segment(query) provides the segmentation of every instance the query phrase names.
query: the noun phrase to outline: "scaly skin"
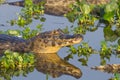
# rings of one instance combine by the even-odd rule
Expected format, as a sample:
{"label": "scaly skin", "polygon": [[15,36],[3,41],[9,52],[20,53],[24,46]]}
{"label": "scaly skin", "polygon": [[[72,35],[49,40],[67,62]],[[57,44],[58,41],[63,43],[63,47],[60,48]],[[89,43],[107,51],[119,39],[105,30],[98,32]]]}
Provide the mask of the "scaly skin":
{"label": "scaly skin", "polygon": [[64,34],[61,29],[57,29],[59,30],[48,31],[41,33],[40,33],[34,37],[30,39],[26,40],[25,40],[21,38],[7,35],[3,34],[0,34],[0,54],[1,54],[6,50],[8,49],[12,51],[16,51],[21,53],[26,52],[33,52],[36,56],[36,66],[37,70],[44,73],[48,73],[52,76],[54,77],[58,77],[62,75],[63,74],[65,74],[73,76],[77,78],[80,78],[82,75],[82,73],[80,69],[67,62],[66,62],[63,60],[56,54],[60,48],[67,46],[73,45],[81,42],[83,38],[80,34],[68,35],[70,34]]}

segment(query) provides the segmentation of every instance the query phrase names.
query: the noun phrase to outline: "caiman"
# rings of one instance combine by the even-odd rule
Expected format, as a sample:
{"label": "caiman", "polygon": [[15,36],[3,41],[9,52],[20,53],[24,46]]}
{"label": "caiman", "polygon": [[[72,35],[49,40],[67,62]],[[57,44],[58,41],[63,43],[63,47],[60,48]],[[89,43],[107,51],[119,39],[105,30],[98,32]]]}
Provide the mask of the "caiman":
{"label": "caiman", "polygon": [[107,65],[96,66],[91,68],[91,69],[98,70],[103,72],[112,73],[120,73],[120,64],[105,64]]}
{"label": "caiman", "polygon": [[78,68],[67,62],[66,62],[62,59],[56,54],[60,48],[67,46],[73,45],[81,42],[83,39],[82,35],[78,34],[68,35],[70,34],[65,34],[61,29],[57,29],[57,30],[42,32],[44,33],[40,33],[34,37],[30,38],[31,39],[25,40],[25,39],[13,36],[11,36],[4,34],[0,34],[0,53],[1,55],[4,51],[9,49],[9,50],[18,52],[22,53],[31,52],[35,54],[36,56],[36,60],[37,58],[36,64],[40,64],[35,66],[37,67],[37,69],[42,72],[44,73],[48,73],[52,75],[53,77],[57,76],[56,77],[61,75],[64,74],[71,75],[77,78],[80,78],[82,74],[81,70]]}
{"label": "caiman", "polygon": [[[70,7],[69,6],[70,4],[74,4],[77,0],[31,0],[34,2],[32,3],[38,4],[42,1],[46,2],[45,3],[44,8],[45,6],[45,13],[48,14],[59,16],[63,15],[69,12],[70,11],[71,11]],[[93,4],[97,5],[110,3],[111,0],[84,0],[85,1],[87,1],[85,2],[89,4]],[[24,4],[24,0],[15,2],[7,3],[11,5],[22,6],[23,8]],[[83,1],[83,0],[79,0],[79,1]]]}

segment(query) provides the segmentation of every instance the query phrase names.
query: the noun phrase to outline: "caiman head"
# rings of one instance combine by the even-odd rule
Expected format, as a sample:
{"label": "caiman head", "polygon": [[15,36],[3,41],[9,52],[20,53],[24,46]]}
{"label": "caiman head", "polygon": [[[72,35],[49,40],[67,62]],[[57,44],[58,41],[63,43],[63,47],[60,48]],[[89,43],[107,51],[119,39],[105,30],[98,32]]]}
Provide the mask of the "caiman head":
{"label": "caiman head", "polygon": [[72,34],[74,35],[66,34],[60,29],[57,30],[44,32],[39,34],[35,37],[31,39],[32,45],[33,46],[31,46],[33,50],[31,50],[35,53],[54,53],[58,52],[59,49],[63,47],[73,45],[81,42],[83,39],[82,35],[78,34]]}

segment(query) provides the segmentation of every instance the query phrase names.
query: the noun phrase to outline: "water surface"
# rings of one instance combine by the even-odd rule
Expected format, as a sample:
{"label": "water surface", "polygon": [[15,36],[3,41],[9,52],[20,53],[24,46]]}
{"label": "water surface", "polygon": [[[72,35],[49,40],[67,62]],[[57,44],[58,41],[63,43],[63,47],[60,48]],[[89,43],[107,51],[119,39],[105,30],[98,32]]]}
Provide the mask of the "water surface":
{"label": "water surface", "polygon": [[[107,80],[112,77],[114,76],[112,74],[104,73],[99,71],[91,70],[90,67],[95,66],[101,65],[100,64],[100,56],[96,54],[95,54],[93,55],[89,58],[88,65],[88,67],[82,66],[80,62],[77,61],[78,57],[76,56],[74,56],[74,59],[70,59],[69,62],[74,65],[80,68],[83,73],[82,77],[80,79],[76,79],[79,80]],[[10,21],[9,20],[17,18],[17,15],[16,14],[20,12],[21,8],[21,7],[12,6],[8,5],[1,5],[0,8],[0,24],[4,24],[4,26],[0,26],[0,30],[15,29],[21,29],[17,27],[17,25],[11,27],[8,22],[7,24],[6,21]],[[64,27],[69,26],[69,27],[73,24],[69,22],[66,18],[62,17],[53,16],[49,15],[45,15],[46,20],[43,24],[43,31],[52,30],[60,28],[66,28]],[[85,36],[84,34],[84,39],[83,41],[89,42],[89,45],[93,47],[95,49],[99,50],[100,48],[100,41],[103,40],[104,40],[103,28],[101,26],[99,29],[94,32],[87,32]],[[13,75],[12,80],[44,80],[46,79],[46,75],[42,73],[38,72],[35,68],[35,70],[27,75],[27,77],[23,77],[22,75],[18,77],[14,77]],[[65,75],[62,76],[58,78],[53,78],[50,76],[49,75],[49,80],[76,80],[74,77]],[[69,54],[67,52],[68,48],[66,47],[64,48],[62,48],[58,53],[58,55],[62,58],[63,58]],[[110,64],[115,63],[119,63],[120,59],[119,59],[114,56],[112,56],[110,62],[106,62]],[[33,24],[30,25],[33,30],[35,26],[36,25],[41,22],[35,20],[34,19]]]}

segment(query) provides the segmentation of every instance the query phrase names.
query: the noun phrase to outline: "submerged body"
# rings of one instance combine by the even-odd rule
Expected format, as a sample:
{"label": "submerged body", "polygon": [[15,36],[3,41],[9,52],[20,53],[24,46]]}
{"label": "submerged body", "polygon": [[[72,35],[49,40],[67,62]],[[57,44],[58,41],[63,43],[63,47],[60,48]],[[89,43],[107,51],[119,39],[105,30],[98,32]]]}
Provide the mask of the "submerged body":
{"label": "submerged body", "polygon": [[0,54],[1,54],[6,50],[8,49],[12,51],[16,51],[21,53],[26,52],[33,52],[36,56],[36,67],[38,70],[39,71],[44,73],[48,73],[52,75],[54,78],[54,74],[57,77],[62,76],[60,75],[65,74],[73,76],[77,78],[80,78],[82,74],[81,70],[73,65],[67,62],[66,62],[59,57],[56,53],[57,53],[59,49],[65,46],[68,46],[76,44],[81,42],[83,38],[80,34],[68,35],[70,34],[64,34],[61,29],[57,29],[59,30],[48,31],[41,33],[27,40],[25,40],[21,38],[7,35],[3,34],[0,34]]}
{"label": "submerged body", "polygon": [[[60,16],[65,14],[69,12],[70,11],[71,11],[70,7],[69,6],[70,4],[74,4],[77,0],[31,0],[34,2],[32,3],[38,4],[42,1],[46,2],[45,3],[44,8],[45,6],[45,12],[46,14],[50,14]],[[110,2],[110,0],[87,0],[85,1],[89,4],[96,4],[97,5],[102,4],[106,4]],[[24,6],[24,0],[23,1],[13,2],[7,4],[19,6]],[[81,1],[83,0],[78,0]]]}

